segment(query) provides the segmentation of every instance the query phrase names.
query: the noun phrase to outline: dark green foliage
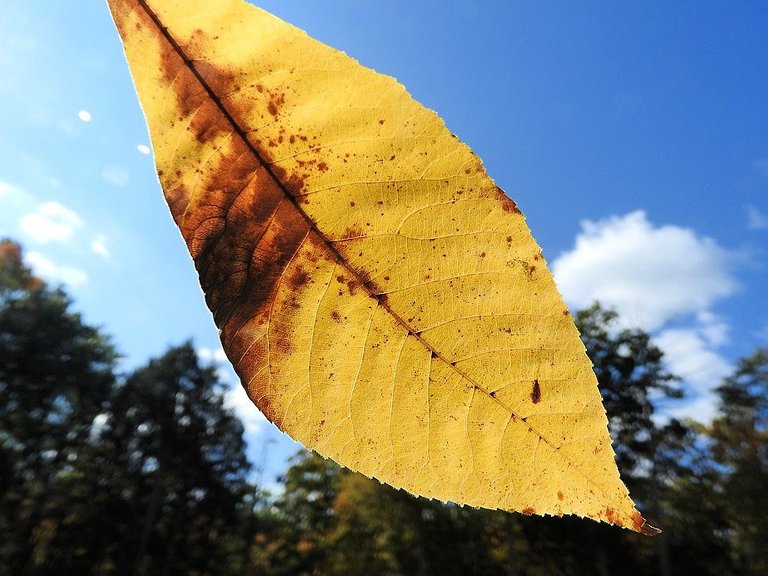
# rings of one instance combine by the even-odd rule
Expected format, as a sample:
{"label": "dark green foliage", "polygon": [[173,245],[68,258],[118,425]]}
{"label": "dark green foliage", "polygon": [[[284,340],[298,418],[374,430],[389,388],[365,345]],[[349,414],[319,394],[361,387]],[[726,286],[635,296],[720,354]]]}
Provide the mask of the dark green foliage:
{"label": "dark green foliage", "polygon": [[733,563],[743,574],[756,575],[768,574],[768,473],[768,348],[760,348],[748,357],[741,360],[734,375],[726,380],[718,390],[721,402],[720,415],[711,425],[712,451],[717,463],[724,468],[717,480],[718,493],[721,497],[733,550]]}
{"label": "dark green foliage", "polygon": [[15,244],[4,240],[0,245],[0,481],[0,574],[38,573],[36,569],[52,553],[50,544],[66,530],[73,511],[69,506],[69,485],[80,473],[82,447],[88,444],[95,418],[107,407],[114,380],[115,351],[108,340],[98,329],[84,324],[79,314],[71,312],[71,301],[62,290],[50,288],[33,276],[22,263],[20,248]]}
{"label": "dark green foliage", "polygon": [[245,459],[242,423],[224,406],[224,389],[212,367],[201,367],[190,343],[173,349],[122,379],[115,376],[116,352],[99,330],[84,324],[80,316],[70,311],[71,302],[61,289],[51,289],[23,267],[19,246],[7,242],[0,244],[0,447],[2,490],[0,494],[0,574],[228,574],[245,559],[231,560],[233,550],[244,549],[245,543],[238,540],[249,467]]}
{"label": "dark green foliage", "polygon": [[645,515],[665,529],[656,539],[574,518],[543,518],[466,508],[415,498],[304,452],[296,456],[280,480],[284,490],[272,498],[247,481],[251,468],[244,456],[243,426],[224,405],[225,390],[212,367],[201,366],[191,343],[176,347],[125,376],[116,372],[116,353],[108,338],[73,311],[69,296],[34,277],[22,262],[18,245],[0,241],[0,576],[63,574],[104,575],[205,575],[330,576],[465,575],[502,576],[591,575],[755,575],[768,573],[768,491],[768,349],[756,350],[719,389],[721,408],[710,426],[657,419],[654,407],[681,395],[677,380],[665,370],[662,355],[645,332],[621,328],[614,313],[595,306],[576,315],[603,394],[622,476]]}

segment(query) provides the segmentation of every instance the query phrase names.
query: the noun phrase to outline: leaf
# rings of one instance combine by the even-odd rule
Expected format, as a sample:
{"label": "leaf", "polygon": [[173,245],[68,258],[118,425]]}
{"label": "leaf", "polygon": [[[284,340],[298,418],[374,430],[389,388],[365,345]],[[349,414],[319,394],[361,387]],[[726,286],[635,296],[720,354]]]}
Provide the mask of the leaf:
{"label": "leaf", "polygon": [[542,514],[575,514],[653,534],[638,513],[618,475],[596,380],[575,327],[519,209],[485,174],[481,161],[447,129],[437,115],[413,101],[402,86],[241,0],[109,0],[151,133],[160,181],[172,214],[188,246],[225,349],[253,401],[272,422],[306,446],[350,468],[418,495],[475,506]]}

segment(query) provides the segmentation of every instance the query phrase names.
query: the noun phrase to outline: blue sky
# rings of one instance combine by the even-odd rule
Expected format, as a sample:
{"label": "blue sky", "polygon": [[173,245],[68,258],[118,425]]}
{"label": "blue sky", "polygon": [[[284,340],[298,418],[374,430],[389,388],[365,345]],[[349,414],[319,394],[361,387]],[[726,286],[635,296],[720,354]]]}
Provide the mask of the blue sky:
{"label": "blue sky", "polygon": [[[650,330],[666,353],[672,370],[683,376],[692,398],[671,411],[704,419],[713,413],[711,389],[739,357],[768,344],[768,315],[765,310],[768,281],[768,65],[768,4],[761,2],[637,2],[302,1],[256,3],[381,72],[397,77],[416,99],[438,112],[451,130],[475,150],[494,179],[523,209],[569,303],[578,309],[597,297],[619,309],[628,323]],[[106,4],[99,0],[33,1],[0,0],[0,234],[23,242],[28,264],[51,281],[64,283],[87,320],[113,334],[127,369],[192,336],[206,358],[221,359],[217,337],[183,242],[172,223],[157,183],[146,129]],[[231,400],[247,421],[253,459],[259,460],[263,443],[270,440],[264,479],[272,479],[295,447],[259,416],[238,391]]]}

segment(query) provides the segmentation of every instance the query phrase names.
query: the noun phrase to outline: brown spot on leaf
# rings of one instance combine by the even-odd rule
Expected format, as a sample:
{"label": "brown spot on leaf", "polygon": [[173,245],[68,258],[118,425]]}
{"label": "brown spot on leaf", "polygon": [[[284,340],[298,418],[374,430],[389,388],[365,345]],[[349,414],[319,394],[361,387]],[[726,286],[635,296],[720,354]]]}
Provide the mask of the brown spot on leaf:
{"label": "brown spot on leaf", "polygon": [[541,402],[541,391],[538,379],[534,379],[531,395],[530,394],[531,399],[534,404]]}
{"label": "brown spot on leaf", "polygon": [[535,509],[531,507],[528,507],[522,510],[522,514],[527,515],[525,516],[530,516],[534,514],[535,514]]}
{"label": "brown spot on leaf", "polygon": [[292,274],[289,279],[289,285],[293,290],[297,290],[307,284],[310,280],[310,276],[301,266],[297,266]]}
{"label": "brown spot on leaf", "polygon": [[362,230],[359,226],[348,226],[344,231],[341,238],[344,239],[354,239],[359,238],[363,235]]}
{"label": "brown spot on leaf", "polygon": [[317,169],[321,172],[326,172],[328,169],[328,165],[326,162],[322,161],[317,164]]}
{"label": "brown spot on leaf", "polygon": [[339,322],[340,322],[341,318],[341,317],[338,311],[334,310],[331,315],[334,321]]}
{"label": "brown spot on leaf", "polygon": [[505,212],[509,212],[517,214],[521,214],[521,212],[514,201],[507,196],[501,189],[497,187],[496,192],[498,200],[501,202],[502,208]]}
{"label": "brown spot on leaf", "polygon": [[270,99],[267,106],[267,109],[270,114],[275,117],[278,115],[280,108],[284,105],[285,101],[285,96],[283,93],[279,94],[274,93],[270,93]]}
{"label": "brown spot on leaf", "polygon": [[381,119],[377,122],[381,125],[383,125],[385,121],[384,119]]}
{"label": "brown spot on leaf", "polygon": [[617,519],[617,517],[614,509],[608,506],[605,510],[605,516],[609,523],[614,524],[616,523]]}
{"label": "brown spot on leaf", "polygon": [[562,491],[558,491],[557,494],[558,500],[562,501],[564,499],[564,495]]}

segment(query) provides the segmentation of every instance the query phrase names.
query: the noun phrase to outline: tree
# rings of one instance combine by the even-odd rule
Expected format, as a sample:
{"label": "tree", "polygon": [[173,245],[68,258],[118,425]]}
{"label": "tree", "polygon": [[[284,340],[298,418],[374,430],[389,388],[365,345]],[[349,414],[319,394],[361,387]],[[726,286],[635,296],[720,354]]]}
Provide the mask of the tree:
{"label": "tree", "polygon": [[124,572],[129,567],[137,574],[225,574],[232,570],[230,546],[239,539],[240,507],[250,490],[246,480],[249,465],[246,459],[242,425],[235,415],[225,407],[224,384],[217,378],[214,366],[202,367],[190,342],[168,350],[165,354],[133,372],[114,391],[108,420],[101,435],[114,448],[113,483],[122,485],[122,497],[128,514],[123,516],[120,537],[123,543],[118,563]]}
{"label": "tree", "polygon": [[23,264],[21,248],[17,243],[0,240],[0,471],[0,574],[37,573],[48,557],[50,543],[65,526],[68,511],[62,507],[63,483],[78,465],[81,447],[87,443],[97,417],[105,410],[114,380],[113,371],[117,355],[108,338],[98,329],[84,323],[80,315],[71,310],[71,300],[61,288],[52,288],[38,278]]}
{"label": "tree", "polygon": [[250,467],[245,457],[242,424],[225,405],[225,388],[212,366],[201,366],[190,342],[175,348],[123,378],[115,377],[116,352],[101,331],[85,324],[71,309],[71,300],[61,288],[51,288],[24,267],[20,246],[8,241],[0,243],[0,524],[0,575],[67,573],[72,574],[229,574],[244,566],[246,545],[240,528],[249,515],[244,494],[253,492],[246,479]]}
{"label": "tree", "polygon": [[717,390],[720,400],[720,413],[711,426],[712,453],[717,464],[723,468],[722,481],[718,491],[727,515],[728,529],[734,557],[734,565],[744,574],[755,575],[768,573],[768,493],[768,386],[768,348],[760,348],[749,357],[741,359],[734,374],[725,380]]}

